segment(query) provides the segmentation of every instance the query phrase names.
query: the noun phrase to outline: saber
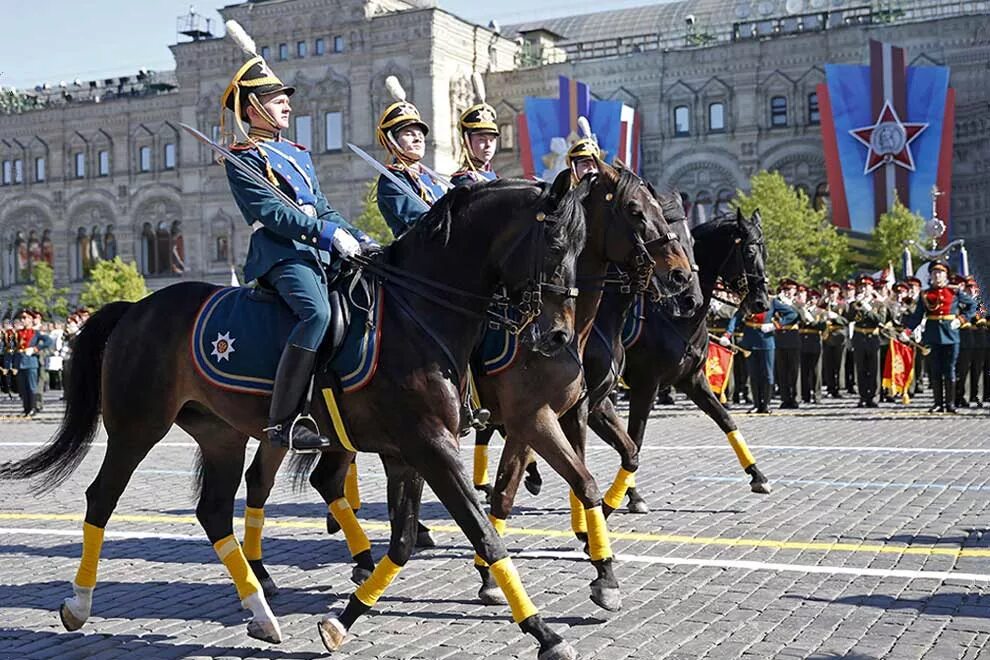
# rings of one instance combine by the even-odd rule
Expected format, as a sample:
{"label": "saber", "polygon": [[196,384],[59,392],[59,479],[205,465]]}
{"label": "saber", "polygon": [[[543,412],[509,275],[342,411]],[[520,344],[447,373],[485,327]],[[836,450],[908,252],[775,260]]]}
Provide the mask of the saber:
{"label": "saber", "polygon": [[271,192],[285,204],[301,212],[306,213],[296,201],[290,197],[230,151],[214,142],[207,136],[191,126],[180,122],[180,126],[198,140],[207,146],[225,161],[230,163],[233,167],[257,184],[262,186]]}
{"label": "saber", "polygon": [[351,143],[346,144],[352,151],[373,168],[390,181],[399,187],[401,191],[416,203],[418,210],[425,212],[430,210],[431,206],[412,190],[408,184],[400,179],[387,168],[362,149]]}

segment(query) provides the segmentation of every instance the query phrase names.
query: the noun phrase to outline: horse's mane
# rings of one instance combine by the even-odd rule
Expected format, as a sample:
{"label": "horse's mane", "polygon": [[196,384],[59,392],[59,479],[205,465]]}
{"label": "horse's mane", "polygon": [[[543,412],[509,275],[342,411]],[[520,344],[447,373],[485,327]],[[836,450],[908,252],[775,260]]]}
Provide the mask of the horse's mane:
{"label": "horse's mane", "polygon": [[724,230],[725,226],[731,224],[736,225],[736,220],[734,216],[726,216],[721,218],[709,221],[696,226],[692,230],[692,234],[696,240],[704,240],[712,237],[713,234]]}

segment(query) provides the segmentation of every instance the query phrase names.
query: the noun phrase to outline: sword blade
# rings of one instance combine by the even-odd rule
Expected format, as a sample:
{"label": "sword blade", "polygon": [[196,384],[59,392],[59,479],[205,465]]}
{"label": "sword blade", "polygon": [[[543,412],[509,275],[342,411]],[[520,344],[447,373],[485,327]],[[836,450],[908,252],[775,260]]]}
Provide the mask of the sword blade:
{"label": "sword blade", "polygon": [[373,168],[390,181],[399,187],[401,191],[414,201],[418,209],[424,212],[430,210],[430,205],[417,194],[412,189],[405,181],[403,181],[386,167],[362,149],[351,143],[346,144],[352,151]]}

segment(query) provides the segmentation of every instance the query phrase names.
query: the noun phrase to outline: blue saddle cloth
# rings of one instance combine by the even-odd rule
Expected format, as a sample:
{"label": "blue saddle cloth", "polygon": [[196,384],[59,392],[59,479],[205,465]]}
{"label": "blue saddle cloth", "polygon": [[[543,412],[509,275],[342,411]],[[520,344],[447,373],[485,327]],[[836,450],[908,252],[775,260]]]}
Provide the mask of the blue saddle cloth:
{"label": "blue saddle cloth", "polygon": [[[271,394],[279,358],[295,320],[288,306],[275,294],[245,287],[225,287],[208,296],[197,315],[191,339],[191,351],[196,370],[208,383],[225,390],[265,396]],[[353,392],[367,385],[373,378],[377,365],[381,342],[382,292],[378,287],[366,295],[360,287],[351,294],[343,296],[350,309],[350,320],[341,347],[328,367],[339,376],[343,392]]]}
{"label": "blue saddle cloth", "polygon": [[637,342],[642,334],[645,319],[644,306],[645,296],[641,293],[636,295],[632,305],[627,313],[621,335],[622,344],[625,348],[629,348]]}
{"label": "blue saddle cloth", "polygon": [[482,375],[495,375],[510,368],[518,356],[520,347],[518,336],[511,333],[503,327],[497,327],[487,326],[481,341],[473,356],[474,368]]}

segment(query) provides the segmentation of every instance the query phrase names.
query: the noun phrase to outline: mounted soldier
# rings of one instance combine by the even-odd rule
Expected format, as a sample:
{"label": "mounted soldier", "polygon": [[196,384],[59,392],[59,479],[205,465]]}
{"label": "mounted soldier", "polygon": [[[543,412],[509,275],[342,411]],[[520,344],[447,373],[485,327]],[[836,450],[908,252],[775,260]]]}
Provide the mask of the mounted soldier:
{"label": "mounted soldier", "polygon": [[[241,139],[229,148],[239,159],[257,169],[269,182],[295,200],[301,209],[288,206],[273,191],[257,183],[228,162],[226,168],[229,185],[236,204],[253,231],[244,268],[245,277],[277,292],[296,318],[279,361],[274,382],[267,430],[269,441],[300,450],[323,449],[330,441],[306,426],[296,424],[303,397],[308,389],[318,350],[331,320],[326,271],[334,262],[333,254],[346,258],[377,246],[373,241],[348,223],[329,203],[320,188],[310,153],[306,148],[280,137],[289,124],[293,87],[284,84],[257,53],[254,42],[235,21],[227,21],[228,34],[251,57],[239,68],[222,96],[222,107],[233,112],[234,125]],[[221,132],[225,124],[221,108]]]}
{"label": "mounted soldier", "polygon": [[[394,100],[383,112],[377,124],[377,140],[392,158],[392,163],[387,166],[396,176],[405,181],[410,187],[428,206],[432,206],[446,191],[444,185],[422,167],[421,162],[425,155],[426,143],[425,139],[430,130],[416,106],[407,100],[406,93],[396,76],[387,76],[385,83],[387,90]],[[384,176],[379,176],[376,190],[378,207],[394,236],[399,237],[419,220],[425,213],[396,183]]]}
{"label": "mounted soldier", "polygon": [[459,124],[461,139],[462,161],[460,170],[451,175],[451,182],[454,186],[467,185],[477,182],[496,180],[498,177],[492,168],[491,162],[496,153],[499,135],[496,109],[486,102],[486,92],[483,80],[479,73],[473,72],[472,81],[477,102],[462,112],[459,118]]}
{"label": "mounted soldier", "polygon": [[582,135],[568,150],[566,157],[572,176],[572,184],[576,185],[587,173],[598,173],[600,169],[599,165],[602,155],[596,138],[592,135],[589,122],[582,116],[578,121],[579,130]]}

